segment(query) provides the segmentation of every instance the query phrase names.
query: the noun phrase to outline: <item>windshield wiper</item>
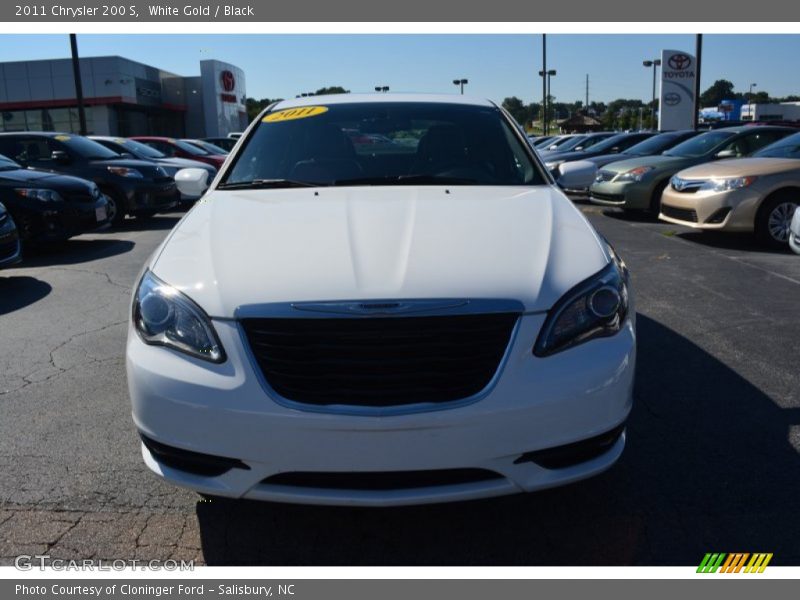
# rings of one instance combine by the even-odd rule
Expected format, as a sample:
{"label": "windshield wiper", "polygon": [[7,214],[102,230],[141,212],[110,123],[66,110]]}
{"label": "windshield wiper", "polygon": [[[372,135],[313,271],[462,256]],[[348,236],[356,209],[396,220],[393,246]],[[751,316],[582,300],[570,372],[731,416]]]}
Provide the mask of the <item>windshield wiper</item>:
{"label": "windshield wiper", "polygon": [[217,189],[257,189],[280,188],[315,187],[321,187],[327,184],[287,179],[253,179],[255,180],[241,182],[223,183],[217,186]]}
{"label": "windshield wiper", "polygon": [[435,185],[473,185],[478,183],[476,179],[440,176],[429,174],[417,174],[413,175],[388,176],[374,177],[370,177],[336,180],[333,185],[338,186],[361,185],[424,185],[428,184]]}

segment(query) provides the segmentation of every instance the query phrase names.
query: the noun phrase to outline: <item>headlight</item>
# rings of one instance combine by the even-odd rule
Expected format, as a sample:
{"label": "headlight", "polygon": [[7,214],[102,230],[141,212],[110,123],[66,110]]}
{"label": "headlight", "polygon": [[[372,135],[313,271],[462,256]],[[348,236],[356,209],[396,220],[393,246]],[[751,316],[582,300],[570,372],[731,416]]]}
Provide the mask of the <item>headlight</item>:
{"label": "headlight", "polygon": [[641,166],[643,167],[638,167],[618,175],[615,179],[616,182],[639,182],[643,179],[644,175],[653,170],[654,170],[654,167],[648,166]]}
{"label": "headlight", "polygon": [[18,195],[29,199],[42,201],[45,202],[59,202],[63,201],[62,197],[56,191],[48,189],[24,188],[17,188],[14,192]]}
{"label": "headlight", "polygon": [[757,177],[738,177],[736,178],[729,178],[711,179],[702,184],[702,186],[698,189],[701,191],[708,191],[721,192],[734,190],[749,186],[756,181]]}
{"label": "headlight", "polygon": [[176,289],[166,284],[147,271],[140,282],[135,295],[133,306],[133,320],[135,329],[145,343],[170,347],[193,356],[216,363],[225,362],[225,354],[208,317],[203,310],[191,300]]}
{"label": "headlight", "polygon": [[598,273],[577,285],[564,295],[549,312],[532,352],[537,356],[545,357],[595,338],[611,336],[620,331],[628,311],[628,270],[620,258],[612,251],[614,258],[610,264]]}
{"label": "headlight", "polygon": [[115,175],[122,177],[133,178],[143,178],[142,173],[136,169],[126,167],[116,166],[108,166],[108,171]]}

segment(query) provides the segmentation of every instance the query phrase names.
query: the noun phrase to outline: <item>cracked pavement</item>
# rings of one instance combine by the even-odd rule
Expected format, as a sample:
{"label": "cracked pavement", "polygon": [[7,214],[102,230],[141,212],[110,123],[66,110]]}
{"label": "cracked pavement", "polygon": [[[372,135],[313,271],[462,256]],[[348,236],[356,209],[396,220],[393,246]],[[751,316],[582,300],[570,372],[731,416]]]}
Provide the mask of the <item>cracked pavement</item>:
{"label": "cracked pavement", "polygon": [[713,236],[582,204],[585,214],[615,245],[633,272],[638,311],[639,347],[635,406],[628,427],[628,446],[620,462],[606,474],[582,483],[529,495],[450,505],[388,509],[332,508],[199,499],[198,495],[164,484],[143,466],[131,418],[124,371],[124,348],[130,291],[142,265],[180,216],[164,215],[147,222],[129,220],[122,228],[81,236],[59,246],[30,254],[22,264],[0,272],[0,564],[11,564],[18,554],[43,554],[66,559],[180,559],[210,564],[389,565],[448,564],[507,565],[612,564],[691,565],[709,551],[774,551],[773,564],[800,564],[796,507],[800,491],[800,397],[798,393],[800,256],[762,251],[746,236]]}

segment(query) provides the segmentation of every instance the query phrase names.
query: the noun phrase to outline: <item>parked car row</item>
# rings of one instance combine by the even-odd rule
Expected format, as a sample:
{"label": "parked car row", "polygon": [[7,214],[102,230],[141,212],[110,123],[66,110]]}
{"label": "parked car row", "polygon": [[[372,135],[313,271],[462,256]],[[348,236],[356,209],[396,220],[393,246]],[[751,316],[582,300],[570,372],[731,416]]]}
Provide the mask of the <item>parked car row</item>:
{"label": "parked car row", "polygon": [[[704,131],[677,131],[658,134],[644,132],[619,134],[596,143],[587,150],[576,149],[569,152],[554,150],[538,151],[554,179],[572,197],[586,197],[595,204],[620,208],[627,211],[648,211],[665,221],[701,230],[752,232],[765,245],[777,248],[786,247],[790,240],[790,227],[795,210],[800,202],[800,134],[793,126],[745,125]],[[548,148],[554,148],[552,139],[543,143]],[[572,136],[572,146],[579,136]],[[638,138],[640,142],[629,145]]]}
{"label": "parked car row", "polygon": [[[226,157],[226,150],[203,140],[179,140],[159,137],[125,138],[102,136],[87,137],[57,132],[13,132],[0,135],[0,267],[18,261],[23,246],[64,240],[76,235],[106,226],[120,224],[127,215],[143,219],[173,209],[176,205],[193,203],[202,195]],[[185,167],[204,171],[201,183],[192,195],[180,194],[175,182],[176,174]]]}

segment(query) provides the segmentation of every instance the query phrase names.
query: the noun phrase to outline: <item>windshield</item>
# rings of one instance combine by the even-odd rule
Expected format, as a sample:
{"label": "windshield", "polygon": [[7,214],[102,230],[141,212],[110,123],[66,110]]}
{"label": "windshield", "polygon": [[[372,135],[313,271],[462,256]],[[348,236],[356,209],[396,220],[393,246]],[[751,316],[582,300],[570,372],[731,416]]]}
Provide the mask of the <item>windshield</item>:
{"label": "windshield", "polygon": [[166,155],[152,147],[135,140],[125,139],[117,139],[119,140],[114,140],[117,144],[135,156],[155,159],[158,158],[165,158]]}
{"label": "windshield", "polygon": [[226,175],[221,188],[244,184],[277,186],[318,185],[398,185],[421,184],[480,185],[540,185],[546,182],[531,156],[528,147],[498,109],[490,106],[413,102],[355,102],[272,111],[260,121]]}
{"label": "windshield", "polygon": [[597,142],[592,145],[591,144],[592,152],[601,153],[616,147],[622,150],[631,145],[631,141],[637,137],[640,137],[639,134],[632,135],[630,134],[625,133],[621,134],[615,135]]}
{"label": "windshield", "polygon": [[664,155],[671,156],[693,158],[707,155],[719,146],[736,135],[734,132],[718,131],[713,131],[704,133],[677,145],[663,153]]}
{"label": "windshield", "polygon": [[766,147],[751,155],[755,157],[788,158],[795,159],[800,159],[800,132],[787,137]]}
{"label": "windshield", "polygon": [[197,146],[182,140],[170,140],[170,142],[182,150],[186,152],[195,156],[202,156],[209,155],[210,153]]}
{"label": "windshield", "polygon": [[23,168],[19,164],[4,156],[5,155],[0,155],[0,170],[4,171],[9,170],[14,170]]}
{"label": "windshield", "polygon": [[632,146],[625,151],[628,154],[632,154],[644,156],[659,154],[668,149],[687,136],[685,133],[676,133],[670,132],[657,135]]}
{"label": "windshield", "polygon": [[59,141],[69,148],[69,150],[85,159],[96,160],[114,159],[121,157],[118,153],[111,150],[96,141],[83,137],[79,136],[59,135],[54,138]]}
{"label": "windshield", "polygon": [[220,147],[212,143],[201,140],[185,140],[190,144],[200,148],[208,152],[213,154],[224,155],[228,153],[227,151]]}

